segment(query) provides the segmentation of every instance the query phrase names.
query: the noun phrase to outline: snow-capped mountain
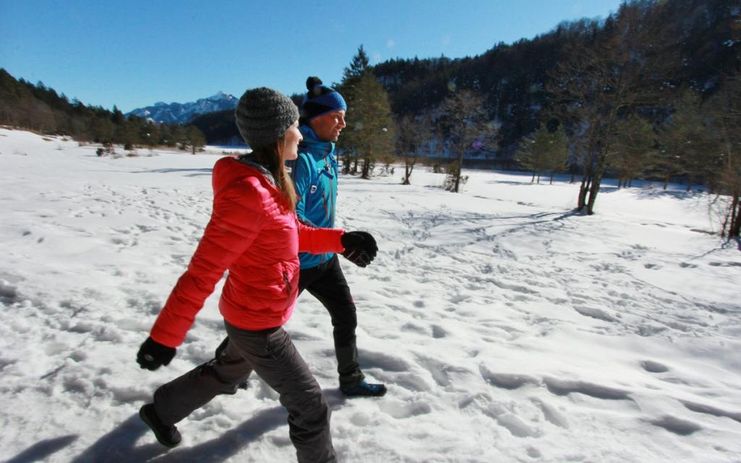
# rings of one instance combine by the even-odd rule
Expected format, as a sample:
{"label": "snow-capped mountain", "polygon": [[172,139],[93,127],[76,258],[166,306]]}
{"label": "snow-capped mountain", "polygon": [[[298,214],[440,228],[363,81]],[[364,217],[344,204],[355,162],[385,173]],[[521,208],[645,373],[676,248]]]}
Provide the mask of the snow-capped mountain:
{"label": "snow-capped mountain", "polygon": [[172,123],[179,123],[183,124],[188,122],[196,116],[207,113],[235,108],[239,100],[234,96],[220,91],[211,97],[200,99],[194,102],[186,103],[170,103],[158,102],[151,106],[136,109],[126,114],[151,119],[157,122]]}

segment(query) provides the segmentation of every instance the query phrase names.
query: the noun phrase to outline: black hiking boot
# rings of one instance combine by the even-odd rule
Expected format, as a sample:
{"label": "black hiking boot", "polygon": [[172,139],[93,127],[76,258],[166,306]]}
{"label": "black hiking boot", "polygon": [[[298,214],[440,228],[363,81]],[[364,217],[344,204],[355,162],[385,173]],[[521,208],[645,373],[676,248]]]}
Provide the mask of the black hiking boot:
{"label": "black hiking boot", "polygon": [[387,390],[384,384],[379,384],[369,383],[362,379],[361,381],[353,385],[339,387],[341,391],[346,397],[382,397],[387,391]]}
{"label": "black hiking boot", "polygon": [[150,403],[142,406],[139,412],[140,417],[149,427],[153,431],[159,443],[167,447],[172,448],[178,445],[182,439],[181,435],[175,425],[168,425],[161,422],[154,409],[154,405]]}

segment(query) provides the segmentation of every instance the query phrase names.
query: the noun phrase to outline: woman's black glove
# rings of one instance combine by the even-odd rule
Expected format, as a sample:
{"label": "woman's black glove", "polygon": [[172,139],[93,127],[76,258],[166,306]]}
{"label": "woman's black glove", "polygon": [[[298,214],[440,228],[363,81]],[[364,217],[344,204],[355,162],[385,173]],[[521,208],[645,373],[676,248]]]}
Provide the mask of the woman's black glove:
{"label": "woman's black glove", "polygon": [[137,355],[137,363],[143,368],[154,371],[163,365],[168,365],[176,353],[176,349],[161,344],[148,337],[141,346]]}
{"label": "woman's black glove", "polygon": [[361,267],[365,267],[371,263],[376,256],[378,248],[375,240],[371,234],[362,231],[345,232],[341,237],[341,243],[345,249],[341,254],[353,263]]}

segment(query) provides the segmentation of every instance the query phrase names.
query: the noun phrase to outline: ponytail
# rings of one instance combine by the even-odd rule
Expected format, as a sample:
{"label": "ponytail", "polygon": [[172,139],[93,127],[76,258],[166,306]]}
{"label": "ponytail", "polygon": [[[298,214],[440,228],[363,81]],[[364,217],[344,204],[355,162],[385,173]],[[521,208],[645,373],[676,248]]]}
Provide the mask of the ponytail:
{"label": "ponytail", "polygon": [[[290,175],[288,173],[285,164],[280,161],[281,157],[276,143],[270,146],[254,148],[252,154],[257,162],[266,168],[272,175],[276,183],[278,190],[282,193],[285,205],[292,211],[295,211],[295,206],[297,201],[297,197],[294,185]],[[282,139],[277,141],[280,143]]]}

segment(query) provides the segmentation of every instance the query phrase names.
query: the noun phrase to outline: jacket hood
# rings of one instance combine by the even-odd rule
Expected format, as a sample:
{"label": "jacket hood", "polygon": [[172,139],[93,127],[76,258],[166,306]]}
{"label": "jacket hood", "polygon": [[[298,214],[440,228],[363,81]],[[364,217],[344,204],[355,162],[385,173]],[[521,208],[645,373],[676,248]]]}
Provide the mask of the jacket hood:
{"label": "jacket hood", "polygon": [[257,178],[264,187],[275,190],[275,182],[270,172],[259,164],[247,161],[246,162],[234,157],[227,157],[219,160],[214,166],[212,177],[212,183],[214,194],[217,194],[235,181],[248,176]]}
{"label": "jacket hood", "polygon": [[319,139],[313,129],[307,125],[300,125],[299,129],[304,139],[299,143],[299,151],[308,152],[317,157],[321,158],[334,151],[335,146],[335,142],[324,141]]}

